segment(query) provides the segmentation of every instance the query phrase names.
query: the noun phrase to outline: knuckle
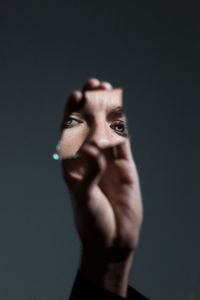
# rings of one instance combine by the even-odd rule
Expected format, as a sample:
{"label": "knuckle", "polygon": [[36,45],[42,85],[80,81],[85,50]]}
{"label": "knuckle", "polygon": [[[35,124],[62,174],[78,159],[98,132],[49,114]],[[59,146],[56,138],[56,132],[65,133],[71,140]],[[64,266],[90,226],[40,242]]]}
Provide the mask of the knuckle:
{"label": "knuckle", "polygon": [[74,99],[80,98],[81,94],[81,91],[77,90],[74,90],[69,96],[68,100],[69,98],[69,100]]}
{"label": "knuckle", "polygon": [[111,88],[112,87],[111,83],[110,83],[107,81],[103,81],[102,84],[103,85],[107,88]]}
{"label": "knuckle", "polygon": [[100,81],[96,78],[91,78],[87,80],[83,87],[83,91],[97,88],[100,84]]}

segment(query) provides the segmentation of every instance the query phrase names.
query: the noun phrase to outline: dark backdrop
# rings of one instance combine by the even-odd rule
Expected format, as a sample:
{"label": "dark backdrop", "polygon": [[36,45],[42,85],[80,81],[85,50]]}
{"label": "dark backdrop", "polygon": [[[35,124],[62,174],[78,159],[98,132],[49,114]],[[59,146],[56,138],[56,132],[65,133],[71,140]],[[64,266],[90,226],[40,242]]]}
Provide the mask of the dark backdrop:
{"label": "dark backdrop", "polygon": [[123,87],[125,92],[125,106],[127,111],[134,155],[140,173],[144,206],[144,221],[139,245],[131,273],[130,284],[154,300],[183,300],[200,299],[200,271],[199,212],[200,208],[199,195],[199,107],[200,27],[198,1],[111,1],[20,1],[0,0],[0,109],[1,163],[0,174],[1,178],[0,201],[0,300],[64,300],[68,297],[79,263],[79,240],[74,227],[72,211],[68,192],[61,175],[59,162],[53,161],[52,157],[59,135],[59,125],[67,95],[74,89],[79,89],[88,77],[95,77],[109,81],[116,87]]}

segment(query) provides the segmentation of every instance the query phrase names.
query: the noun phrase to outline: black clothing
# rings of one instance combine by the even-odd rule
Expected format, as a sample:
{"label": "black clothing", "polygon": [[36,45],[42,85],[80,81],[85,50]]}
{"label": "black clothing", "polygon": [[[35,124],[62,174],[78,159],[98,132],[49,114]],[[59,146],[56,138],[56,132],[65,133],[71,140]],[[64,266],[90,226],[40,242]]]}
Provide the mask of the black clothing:
{"label": "black clothing", "polygon": [[123,299],[131,300],[149,300],[138,292],[133,288],[130,286],[128,286],[128,291],[126,299],[109,291],[101,288],[97,286],[92,282],[85,277],[79,269],[74,282],[69,300],[88,300],[92,299],[97,300],[125,300]]}

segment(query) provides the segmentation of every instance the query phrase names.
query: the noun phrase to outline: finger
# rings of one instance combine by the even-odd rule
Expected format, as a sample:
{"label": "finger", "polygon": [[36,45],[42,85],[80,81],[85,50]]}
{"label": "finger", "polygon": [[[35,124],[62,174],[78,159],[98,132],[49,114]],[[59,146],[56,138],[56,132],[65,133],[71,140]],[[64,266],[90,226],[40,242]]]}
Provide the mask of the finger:
{"label": "finger", "polygon": [[84,105],[84,98],[82,92],[78,90],[72,92],[68,98],[64,111],[64,115],[61,124],[61,130],[62,130],[66,121],[66,120],[72,112],[77,110],[81,108],[82,105]]}
{"label": "finger", "polygon": [[106,166],[106,162],[105,158],[97,147],[93,145],[89,144],[85,144],[80,151],[82,155],[86,156],[85,157],[86,165],[86,170],[84,178],[81,184],[84,190],[90,191],[93,186],[97,184],[100,180],[105,170]]}
{"label": "finger", "polygon": [[133,158],[132,154],[131,149],[130,139],[125,139],[127,140],[123,143],[117,145],[113,147],[113,151],[114,159],[123,159],[131,162],[132,160],[133,162]]}
{"label": "finger", "polygon": [[103,89],[110,90],[112,89],[112,85],[108,82],[104,81],[106,82],[101,82],[99,86],[99,89]]}
{"label": "finger", "polygon": [[108,160],[112,160],[123,159],[128,161],[131,162],[133,161],[133,158],[131,150],[130,141],[129,139],[126,139],[126,141],[122,143],[118,144],[102,149],[102,154],[103,152],[107,159]]}
{"label": "finger", "polygon": [[100,81],[96,78],[89,78],[91,79],[87,80],[83,87],[82,91],[96,89],[99,87],[100,83]]}

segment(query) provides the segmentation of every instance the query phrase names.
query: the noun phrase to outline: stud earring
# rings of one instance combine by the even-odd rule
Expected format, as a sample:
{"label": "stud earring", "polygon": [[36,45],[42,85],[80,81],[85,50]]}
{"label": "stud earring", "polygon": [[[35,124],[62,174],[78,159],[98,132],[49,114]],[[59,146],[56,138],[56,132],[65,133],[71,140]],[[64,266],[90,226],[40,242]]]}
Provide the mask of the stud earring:
{"label": "stud earring", "polygon": [[[55,152],[52,156],[54,160],[60,160],[60,158],[58,154],[56,153]],[[56,150],[57,152],[60,148],[60,140],[59,140],[56,146]]]}

